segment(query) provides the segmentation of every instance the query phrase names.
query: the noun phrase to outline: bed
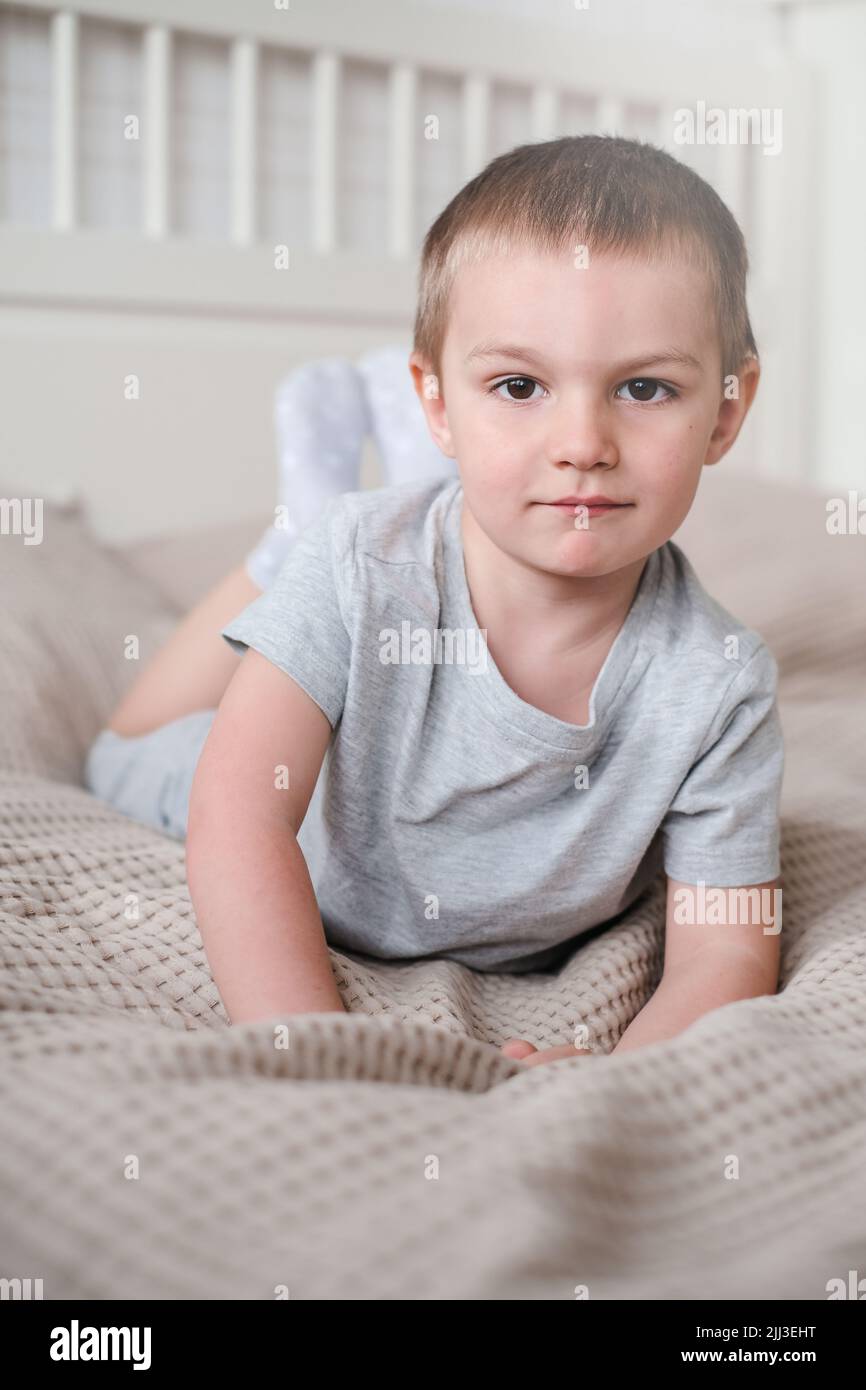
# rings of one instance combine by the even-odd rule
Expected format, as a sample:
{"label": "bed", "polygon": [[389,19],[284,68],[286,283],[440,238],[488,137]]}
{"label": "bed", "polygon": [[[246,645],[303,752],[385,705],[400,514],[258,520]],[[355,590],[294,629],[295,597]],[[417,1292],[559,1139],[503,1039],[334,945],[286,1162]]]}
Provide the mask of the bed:
{"label": "bed", "polygon": [[[42,544],[4,535],[0,555],[3,591],[0,693],[0,1164],[2,1273],[42,1279],[45,1299],[827,1299],[829,1281],[863,1270],[866,1253],[866,726],[864,722],[866,549],[858,535],[829,535],[823,495],[769,481],[743,485],[723,464],[706,471],[695,507],[677,537],[712,594],[765,636],[778,660],[786,756],[782,846],[783,918],[780,992],[718,1008],[669,1041],[613,1057],[607,1054],[655,986],[663,960],[663,885],[659,881],[612,927],[576,947],[559,972],[521,977],[476,974],[454,963],[394,964],[333,952],[334,971],[349,1013],[229,1027],[208,968],[186,885],[183,845],[97,801],[80,783],[85,750],[134,674],[123,644],[134,633],[146,660],[187,607],[258,537],[261,521],[109,547],[97,539],[83,498],[45,506]],[[525,1071],[497,1050],[504,1038],[524,1035],[540,1046],[569,1042],[582,1024],[593,1055]]]}

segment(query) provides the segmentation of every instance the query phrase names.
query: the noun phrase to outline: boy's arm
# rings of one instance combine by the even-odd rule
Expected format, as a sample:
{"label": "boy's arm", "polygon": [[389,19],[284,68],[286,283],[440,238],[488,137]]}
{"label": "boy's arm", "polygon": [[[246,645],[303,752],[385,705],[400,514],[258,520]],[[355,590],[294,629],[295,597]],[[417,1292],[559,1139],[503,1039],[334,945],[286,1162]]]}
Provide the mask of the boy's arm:
{"label": "boy's arm", "polygon": [[778,879],[755,885],[719,888],[684,883],[668,878],[664,970],[655,993],[626,1029],[612,1053],[634,1049],[678,1034],[701,1016],[729,1002],[776,992],[779,972],[781,916],[776,912]]}
{"label": "boy's arm", "polygon": [[245,654],[223,697],[197,765],[190,795],[186,848],[188,882],[204,947],[221,997],[232,1024],[303,1012],[346,1011],[333,976],[323,925],[306,862],[297,839],[331,736],[331,724],[314,700],[290,677],[252,647]]}

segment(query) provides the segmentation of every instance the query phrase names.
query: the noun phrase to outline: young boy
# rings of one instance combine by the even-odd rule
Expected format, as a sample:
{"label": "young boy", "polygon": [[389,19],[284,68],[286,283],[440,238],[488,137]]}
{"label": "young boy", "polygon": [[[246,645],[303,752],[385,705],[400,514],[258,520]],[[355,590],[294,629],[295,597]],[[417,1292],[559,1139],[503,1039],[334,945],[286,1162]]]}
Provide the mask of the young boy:
{"label": "young boy", "polygon": [[[522,146],[493,161],[461,190],[430,228],[424,243],[411,372],[432,438],[457,464],[460,476],[338,496],[300,537],[270,587],[221,630],[242,661],[224,693],[197,765],[189,802],[187,861],[190,890],[213,974],[232,1022],[342,1008],[326,945],[395,960],[440,955],[485,971],[553,969],[589,931],[619,917],[664,868],[669,887],[663,976],[654,996],[627,1028],[615,1052],[672,1036],[712,1008],[777,988],[779,931],[764,909],[779,872],[778,808],[783,762],[774,659],[762,641],[709,597],[672,537],[689,511],[704,467],[718,462],[734,443],[754,396],[760,372],[745,301],[747,253],[736,222],[713,190],[685,166],[651,145],[587,135]],[[324,762],[321,861],[315,887],[297,837]],[[505,1047],[534,1064],[576,1055],[571,1045],[536,1053],[529,1039]]]}

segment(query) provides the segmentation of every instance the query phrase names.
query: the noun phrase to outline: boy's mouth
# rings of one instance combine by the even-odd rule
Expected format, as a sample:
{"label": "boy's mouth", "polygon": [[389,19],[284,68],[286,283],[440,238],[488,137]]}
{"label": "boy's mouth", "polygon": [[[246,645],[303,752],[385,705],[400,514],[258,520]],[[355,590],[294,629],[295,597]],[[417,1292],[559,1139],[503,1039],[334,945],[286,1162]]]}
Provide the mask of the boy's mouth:
{"label": "boy's mouth", "polygon": [[602,496],[583,497],[569,496],[544,505],[568,509],[573,512],[577,507],[585,507],[591,516],[632,506],[635,504],[628,502],[621,502]]}

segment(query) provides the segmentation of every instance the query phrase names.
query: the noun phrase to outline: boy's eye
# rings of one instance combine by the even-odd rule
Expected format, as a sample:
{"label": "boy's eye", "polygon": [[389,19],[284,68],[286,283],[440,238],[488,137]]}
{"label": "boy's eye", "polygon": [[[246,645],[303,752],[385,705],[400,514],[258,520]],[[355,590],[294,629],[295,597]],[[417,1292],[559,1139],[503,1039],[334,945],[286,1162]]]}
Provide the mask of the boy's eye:
{"label": "boy's eye", "polygon": [[[628,389],[632,394],[632,399],[635,403],[650,404],[660,404],[676,395],[675,391],[654,378],[633,378],[623,384],[618,390]],[[653,399],[657,390],[667,393],[658,399]]]}
{"label": "boy's eye", "polygon": [[[617,389],[618,399],[627,399],[618,394],[627,388],[632,403],[660,405],[677,396],[678,392],[654,378],[631,378]],[[496,383],[489,389],[489,393],[498,395],[500,399],[518,403],[530,401],[533,397],[532,393],[536,387],[544,391],[540,384],[531,378],[523,376],[514,376]],[[504,387],[507,391],[507,397],[501,394]]]}
{"label": "boy's eye", "polygon": [[503,400],[509,399],[516,402],[524,402],[532,398],[532,389],[539,384],[531,378],[519,376],[514,376],[493,385],[489,392],[498,394],[503,386],[515,391],[509,397],[501,396],[498,397]]}

